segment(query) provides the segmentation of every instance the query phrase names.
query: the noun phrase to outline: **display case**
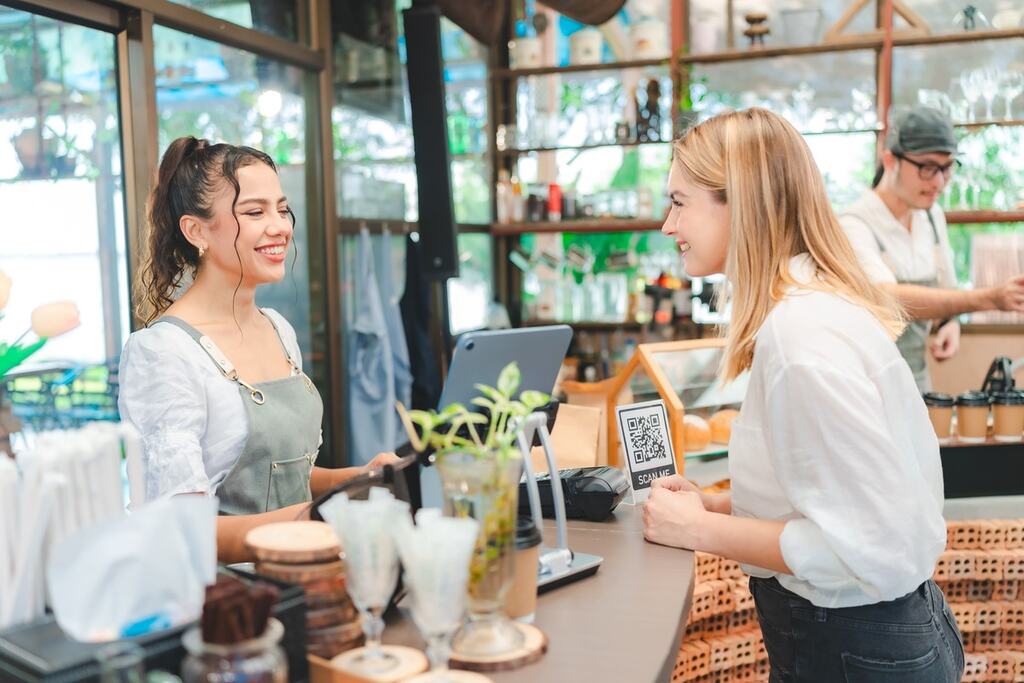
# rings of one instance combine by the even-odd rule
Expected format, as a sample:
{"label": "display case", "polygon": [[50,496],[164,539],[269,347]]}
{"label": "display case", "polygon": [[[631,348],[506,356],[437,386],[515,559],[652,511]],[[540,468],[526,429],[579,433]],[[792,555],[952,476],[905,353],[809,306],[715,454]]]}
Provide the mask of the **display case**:
{"label": "display case", "polygon": [[723,383],[718,377],[726,341],[716,338],[640,344],[625,366],[613,377],[593,383],[571,381],[563,382],[561,387],[569,402],[597,408],[603,411],[602,421],[607,452],[607,465],[622,466],[622,446],[615,415],[616,406],[654,400],[664,400],[669,421],[669,428],[678,472],[684,473],[687,461],[725,456],[727,452],[728,433],[716,435],[720,442],[712,442],[698,449],[688,448],[687,433],[687,415],[697,416],[706,421],[719,411],[739,408],[746,393],[749,375],[745,373],[731,381]]}

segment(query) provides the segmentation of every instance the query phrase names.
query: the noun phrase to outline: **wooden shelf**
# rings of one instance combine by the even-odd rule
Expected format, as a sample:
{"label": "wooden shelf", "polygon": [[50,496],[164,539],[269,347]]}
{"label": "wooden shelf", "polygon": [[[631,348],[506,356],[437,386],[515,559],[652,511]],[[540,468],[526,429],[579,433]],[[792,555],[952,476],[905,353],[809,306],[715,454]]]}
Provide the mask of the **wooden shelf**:
{"label": "wooden shelf", "polygon": [[945,211],[946,223],[950,225],[957,224],[1001,223],[1024,222],[1024,210],[1007,211],[989,210],[959,210],[957,211]]}
{"label": "wooden shelf", "polygon": [[590,232],[594,233],[613,232],[646,231],[660,230],[663,225],[664,220],[643,219],[598,219],[579,220],[575,219],[556,222],[538,222],[534,223],[492,224],[491,229],[492,234],[496,236],[505,236],[532,233],[570,232],[575,233]]}
{"label": "wooden shelf", "polygon": [[685,54],[680,56],[679,60],[680,64],[704,64],[743,61],[779,57],[813,55],[817,54],[868,49],[876,49],[882,46],[881,38],[871,36],[862,38],[853,38],[831,43],[801,46],[757,47],[713,53],[697,54]]}
{"label": "wooden shelf", "polygon": [[658,59],[640,60],[595,64],[541,67],[524,69],[495,69],[491,71],[491,79],[511,79],[537,75],[543,75],[584,72],[591,72],[651,67],[668,66],[670,62],[669,58]]}
{"label": "wooden shelf", "polygon": [[953,124],[955,128],[976,129],[985,128],[990,126],[1011,127],[1024,126],[1024,119],[1013,119],[1009,120],[1003,119],[971,122],[957,122]]}
{"label": "wooden shelf", "polygon": [[567,321],[557,321],[523,320],[520,327],[534,327],[565,324],[569,325],[575,329],[587,331],[598,331],[624,329],[625,330],[639,330],[643,328],[643,324],[633,321],[610,322],[598,321],[579,321],[575,322]]}
{"label": "wooden shelf", "polygon": [[1024,37],[1024,26],[1019,28],[967,31],[957,33],[934,35],[902,36],[894,35],[893,40],[894,47],[916,46],[985,41]]}
{"label": "wooden shelf", "polygon": [[566,151],[584,151],[612,147],[630,147],[671,144],[670,141],[629,141],[625,142],[618,142],[598,143],[574,146],[535,147],[500,150],[496,151],[499,156],[515,156],[532,153]]}

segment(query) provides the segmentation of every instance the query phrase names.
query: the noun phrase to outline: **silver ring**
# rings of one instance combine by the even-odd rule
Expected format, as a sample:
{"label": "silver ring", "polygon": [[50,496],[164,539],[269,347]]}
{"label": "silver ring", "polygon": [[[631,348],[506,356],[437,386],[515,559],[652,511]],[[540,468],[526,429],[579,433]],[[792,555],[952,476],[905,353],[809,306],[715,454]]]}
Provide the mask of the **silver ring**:
{"label": "silver ring", "polygon": [[262,391],[254,388],[251,392],[251,397],[254,402],[258,405],[263,405],[265,402],[265,397]]}

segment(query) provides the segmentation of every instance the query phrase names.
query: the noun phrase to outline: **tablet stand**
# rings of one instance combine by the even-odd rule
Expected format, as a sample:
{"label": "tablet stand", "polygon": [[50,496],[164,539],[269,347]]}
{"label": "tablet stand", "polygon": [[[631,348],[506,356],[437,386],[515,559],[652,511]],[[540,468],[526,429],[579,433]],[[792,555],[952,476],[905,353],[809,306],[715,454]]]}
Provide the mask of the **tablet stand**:
{"label": "tablet stand", "polygon": [[564,498],[560,475],[556,462],[547,427],[547,414],[536,411],[525,419],[517,437],[518,446],[523,458],[526,486],[529,498],[531,515],[543,540],[542,513],[538,486],[532,464],[530,446],[534,440],[534,435],[538,436],[548,464],[555,514],[557,546],[553,548],[542,545],[539,555],[538,578],[538,591],[542,592],[596,573],[603,559],[599,556],[573,552],[569,547]]}

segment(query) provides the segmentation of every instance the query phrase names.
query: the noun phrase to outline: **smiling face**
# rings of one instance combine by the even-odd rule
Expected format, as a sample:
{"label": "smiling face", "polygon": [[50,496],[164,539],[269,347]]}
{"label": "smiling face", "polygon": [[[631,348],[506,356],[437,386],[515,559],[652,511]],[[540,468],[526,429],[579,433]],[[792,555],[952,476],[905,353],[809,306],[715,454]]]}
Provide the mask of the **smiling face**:
{"label": "smiling face", "polygon": [[239,190],[232,217],[232,202],[235,196],[234,186],[225,181],[213,199],[211,209],[213,217],[206,226],[207,251],[203,261],[203,268],[215,268],[231,275],[237,280],[240,274],[243,285],[250,286],[281,281],[285,274],[285,263],[293,235],[293,228],[287,200],[283,193],[278,175],[273,169],[262,163],[253,163],[237,169]]}
{"label": "smiling face", "polygon": [[696,185],[690,180],[677,162],[673,162],[669,175],[667,191],[670,201],[670,209],[661,232],[674,239],[684,255],[686,273],[691,277],[702,277],[724,272],[730,236],[730,212],[728,204],[712,191]]}

